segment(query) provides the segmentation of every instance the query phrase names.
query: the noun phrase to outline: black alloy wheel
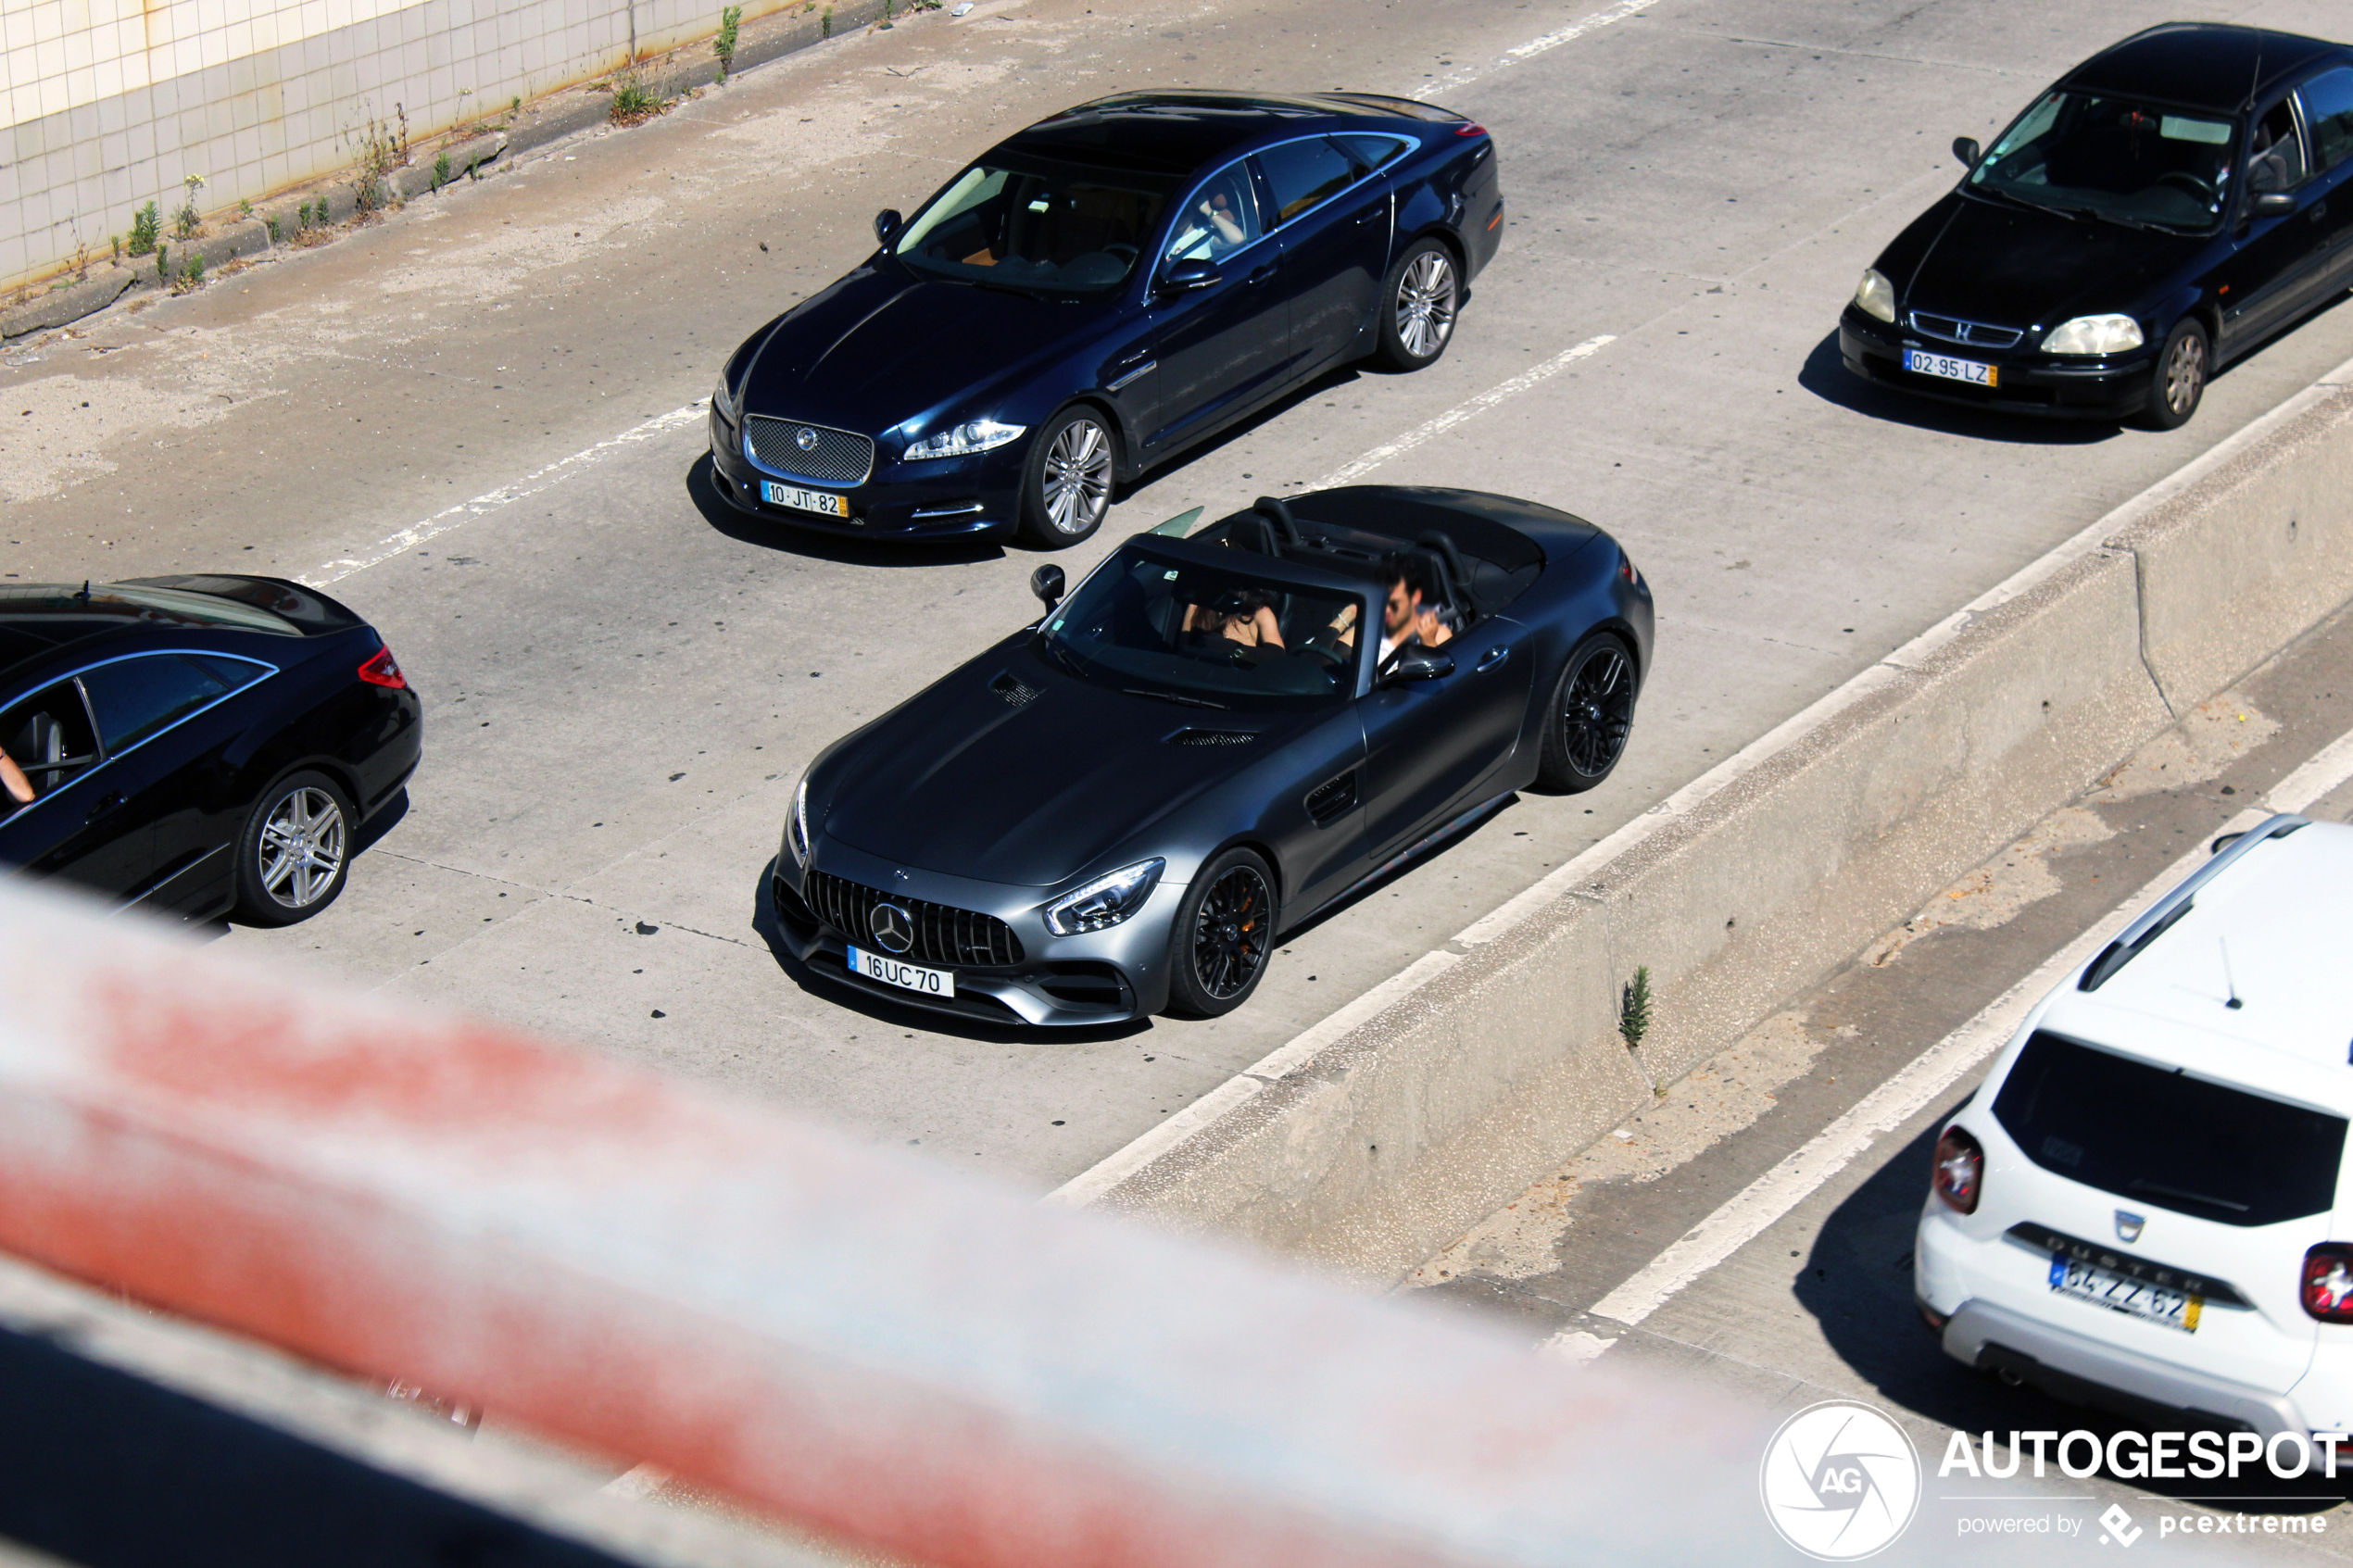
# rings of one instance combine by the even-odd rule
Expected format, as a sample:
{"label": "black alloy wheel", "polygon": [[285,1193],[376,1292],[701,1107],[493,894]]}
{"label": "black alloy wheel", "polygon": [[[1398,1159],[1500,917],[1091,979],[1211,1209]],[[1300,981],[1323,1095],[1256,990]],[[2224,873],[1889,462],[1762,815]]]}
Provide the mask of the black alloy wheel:
{"label": "black alloy wheel", "polygon": [[1273,876],[1265,860],[1252,850],[1235,847],[1214,858],[1196,875],[1178,911],[1173,933],[1171,1009],[1191,1018],[1211,1018],[1231,1011],[1248,998],[1265,972],[1274,935]]}
{"label": "black alloy wheel", "polygon": [[2206,328],[2195,318],[2185,317],[2171,329],[2158,356],[2150,392],[2146,416],[2149,424],[2161,432],[2176,429],[2186,423],[2200,403],[2210,370],[2210,350]]}
{"label": "black alloy wheel", "polygon": [[239,839],[234,872],[237,918],[256,926],[285,926],[308,919],[333,902],[346,884],[350,850],[358,825],[354,809],[342,786],[321,772],[305,770],[278,781],[255,802]]}
{"label": "black alloy wheel", "polygon": [[1025,469],[1019,531],[1023,540],[1039,548],[1058,548],[1085,540],[1096,531],[1108,512],[1117,471],[1117,438],[1107,418],[1096,408],[1084,405],[1063,411],[1040,429],[1033,439]]}
{"label": "black alloy wheel", "polygon": [[1639,683],[1632,656],[1618,636],[1598,632],[1580,642],[1568,659],[1545,722],[1538,781],[1540,787],[1555,793],[1579,793],[1603,784],[1622,757],[1633,721]]}
{"label": "black alloy wheel", "polygon": [[1441,240],[1427,238],[1409,247],[1391,268],[1382,289],[1377,358],[1383,366],[1398,371],[1417,370],[1434,363],[1444,354],[1456,321],[1461,297],[1460,271],[1453,253]]}

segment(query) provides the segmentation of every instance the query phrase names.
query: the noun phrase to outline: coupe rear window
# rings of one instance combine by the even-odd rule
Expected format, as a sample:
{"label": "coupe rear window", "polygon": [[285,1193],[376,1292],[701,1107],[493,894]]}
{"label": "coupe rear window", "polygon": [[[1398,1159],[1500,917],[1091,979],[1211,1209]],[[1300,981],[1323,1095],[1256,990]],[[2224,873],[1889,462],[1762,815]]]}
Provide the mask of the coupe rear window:
{"label": "coupe rear window", "polygon": [[1245,551],[1232,571],[1162,559],[1130,547],[1094,572],[1041,629],[1045,656],[1076,674],[1133,694],[1212,708],[1297,707],[1329,701],[1353,691],[1360,605],[1342,595],[1306,592],[1265,581],[1248,569]]}
{"label": "coupe rear window", "polygon": [[892,247],[892,253],[919,273],[1049,295],[1098,293],[1119,286],[1132,272],[1143,245],[1151,243],[1169,190],[1152,178],[1089,169],[982,163],[965,169],[916,215]]}
{"label": "coupe rear window", "polygon": [[2019,1057],[1994,1104],[1994,1116],[2031,1160],[2045,1169],[2100,1190],[2196,1217],[2242,1226],[2264,1225],[2331,1210],[2347,1130],[2345,1119],[2169,1070],[2038,1031]]}
{"label": "coupe rear window", "polygon": [[2196,232],[2208,232],[2219,223],[2234,166],[2235,125],[2230,120],[2115,96],[2064,90],[2050,93],[2010,127],[1969,178],[1970,188],[2082,220]]}

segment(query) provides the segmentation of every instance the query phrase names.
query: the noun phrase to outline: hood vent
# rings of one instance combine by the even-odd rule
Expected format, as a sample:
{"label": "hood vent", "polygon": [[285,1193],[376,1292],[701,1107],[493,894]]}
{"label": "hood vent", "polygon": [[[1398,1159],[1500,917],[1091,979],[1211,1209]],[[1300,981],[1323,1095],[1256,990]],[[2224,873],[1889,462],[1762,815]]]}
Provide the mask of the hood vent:
{"label": "hood vent", "polygon": [[1026,685],[1009,672],[1000,672],[989,684],[989,688],[1012,708],[1020,709],[1041,694],[1039,690]]}
{"label": "hood vent", "polygon": [[1318,826],[1330,826],[1354,809],[1358,800],[1358,771],[1352,770],[1310,790],[1302,801],[1306,810]]}
{"label": "hood vent", "polygon": [[1247,745],[1258,738],[1255,733],[1192,728],[1183,728],[1165,737],[1166,744],[1193,747],[1214,747]]}

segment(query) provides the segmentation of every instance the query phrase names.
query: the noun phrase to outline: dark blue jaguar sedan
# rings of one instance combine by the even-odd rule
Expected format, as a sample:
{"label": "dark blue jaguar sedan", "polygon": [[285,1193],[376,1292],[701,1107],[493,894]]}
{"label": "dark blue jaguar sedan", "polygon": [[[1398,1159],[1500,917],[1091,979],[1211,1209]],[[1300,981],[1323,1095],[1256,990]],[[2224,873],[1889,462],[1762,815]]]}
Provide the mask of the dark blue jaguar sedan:
{"label": "dark blue jaguar sedan", "polygon": [[727,362],[712,397],[710,435],[717,486],[736,507],[784,521],[849,535],[902,539],[1015,536],[1049,548],[1086,539],[1103,520],[1115,485],[1228,427],[1334,366],[1370,356],[1401,371],[1432,364],[1446,349],[1470,280],[1495,253],[1504,215],[1492,142],[1484,129],[1452,112],[1407,100],[1350,92],[1288,96],[1190,92],[1122,94],[1076,107],[1015,134],[952,179],[909,220],[887,209],[875,221],[880,247],[863,265],[753,333]]}
{"label": "dark blue jaguar sedan", "polygon": [[2251,351],[2353,286],[2353,47],[2241,25],[2177,23],[2145,30],[2082,63],[2034,100],[1987,151],[1965,137],[1953,149],[1970,172],[1893,242],[1865,273],[1840,322],[1842,358],[1853,372],[1906,393],[2030,413],[2119,420],[2140,412],[2158,429],[2177,428],[2194,414],[2212,370]]}

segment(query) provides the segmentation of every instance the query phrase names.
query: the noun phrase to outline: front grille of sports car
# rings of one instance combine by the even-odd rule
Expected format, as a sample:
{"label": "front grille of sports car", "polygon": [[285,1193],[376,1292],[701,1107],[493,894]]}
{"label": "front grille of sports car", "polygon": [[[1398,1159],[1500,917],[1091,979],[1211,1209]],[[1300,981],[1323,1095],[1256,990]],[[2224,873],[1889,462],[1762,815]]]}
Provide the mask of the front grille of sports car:
{"label": "front grille of sports car", "polygon": [[913,941],[906,952],[894,955],[923,965],[1005,966],[1022,963],[1025,952],[1017,936],[1004,922],[992,916],[923,900],[890,895],[812,868],[805,880],[804,897],[820,919],[856,943],[885,951],[876,939],[872,919],[876,905],[889,903],[907,912],[913,929]]}
{"label": "front grille of sports car", "polygon": [[832,485],[862,484],[872,472],[875,449],[874,440],[862,434],[753,414],[745,420],[746,440],[753,458],[772,470]]}

